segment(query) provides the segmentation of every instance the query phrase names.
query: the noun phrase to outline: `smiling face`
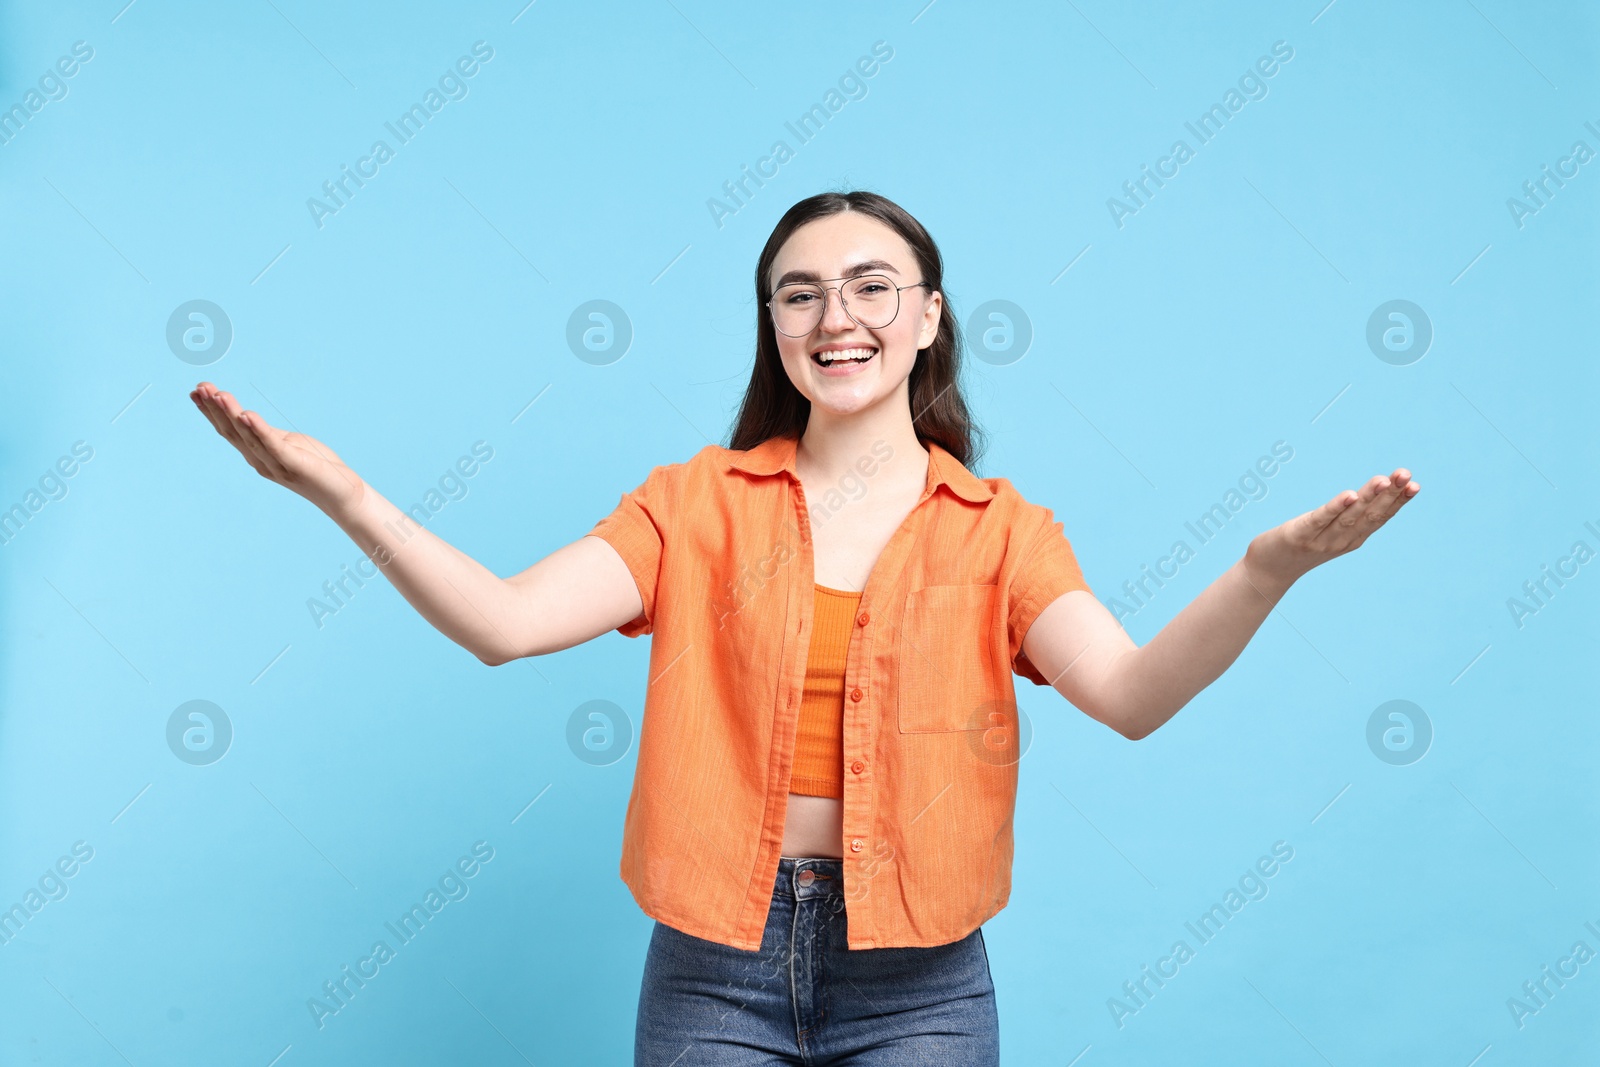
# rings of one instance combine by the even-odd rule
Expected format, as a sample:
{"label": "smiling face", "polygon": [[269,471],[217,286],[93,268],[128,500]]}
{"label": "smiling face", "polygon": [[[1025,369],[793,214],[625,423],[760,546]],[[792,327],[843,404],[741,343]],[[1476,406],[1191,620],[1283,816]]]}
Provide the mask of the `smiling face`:
{"label": "smiling face", "polygon": [[[896,287],[924,281],[913,251],[894,229],[858,211],[845,211],[809,222],[793,232],[775,257],[770,276],[772,291],[791,281],[819,282],[827,288],[825,313],[810,334],[794,338],[774,331],[784,369],[797,390],[812,403],[813,413],[854,414],[891,399],[909,408],[907,381],[919,351],[929,346],[937,334],[943,295],[921,286],[901,290],[899,311],[894,320],[882,329],[869,329],[856,323],[841,307],[838,279],[876,273],[891,278]],[[822,357],[837,361],[824,367]]]}

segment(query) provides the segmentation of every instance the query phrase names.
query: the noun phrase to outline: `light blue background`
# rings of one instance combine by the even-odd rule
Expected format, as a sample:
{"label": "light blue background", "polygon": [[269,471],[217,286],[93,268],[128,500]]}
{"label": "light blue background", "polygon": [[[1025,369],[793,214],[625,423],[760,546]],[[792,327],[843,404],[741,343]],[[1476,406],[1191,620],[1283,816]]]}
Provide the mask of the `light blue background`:
{"label": "light blue background", "polygon": [[[1600,151],[1595,9],[1582,4],[1172,4],[1136,13],[1108,3],[735,9],[705,2],[334,7],[291,1],[110,3],[0,6],[0,106],[10,106],[78,39],[95,55],[1,152],[0,507],[13,505],[79,439],[95,454],[0,552],[5,640],[0,735],[0,906],[10,906],[80,839],[95,855],[0,953],[0,1062],[22,1064],[626,1063],[649,924],[616,874],[634,754],[595,768],[567,748],[566,719],[585,700],[613,700],[639,728],[648,643],[610,635],[565,653],[490,670],[437,634],[380,578],[318,629],[305,603],[359,553],[319,512],[254,475],[190,405],[188,388],[212,378],[271,420],[317,435],[404,508],[481,439],[495,454],[429,527],[503,575],[582,535],[651,469],[725,438],[754,350],[750,273],[763,240],[789,204],[828,187],[864,187],[897,199],[940,241],[958,314],[1003,297],[1026,309],[1035,340],[1016,363],[970,362],[969,395],[992,440],[979,475],[1004,475],[1062,519],[1096,594],[1111,599],[1280,439],[1295,457],[1126,627],[1142,644],[1240,555],[1251,536],[1403,464],[1423,492],[1365,546],[1295,586],[1229,672],[1150,739],[1131,744],[1040,687],[1018,689],[1036,735],[1022,767],[1012,903],[986,926],[1008,1063],[1579,1064],[1600,1045],[1600,961],[1591,962],[1519,1030],[1506,1002],[1580,940],[1599,951],[1595,678],[1600,563],[1590,563],[1519,629],[1506,602],[1580,540],[1600,551],[1593,341],[1600,162],[1591,162],[1519,229],[1505,203],[1580,140]],[[496,850],[469,888],[320,1031],[306,1004],[479,839]],[[305,205],[479,39],[495,58],[321,230]],[[1106,1005],[1278,840],[1295,859],[1121,1029]],[[1280,39],[1295,57],[1120,230],[1105,206]],[[219,303],[236,332],[223,360],[197,369],[166,347],[167,317],[191,298]],[[236,732],[225,759],[195,768],[166,747],[167,717],[192,698],[223,706]],[[565,342],[568,315],[592,298],[623,306],[635,332],[628,354],[606,367],[578,360]],[[1436,734],[1419,763],[1389,766],[1366,746],[1367,717],[1391,698],[1420,704]],[[1424,359],[1394,367],[1366,347],[1367,317],[1392,298],[1424,307],[1436,334]],[[784,130],[881,39],[895,54],[808,145]],[[719,229],[705,203],[781,138],[796,156]]]}

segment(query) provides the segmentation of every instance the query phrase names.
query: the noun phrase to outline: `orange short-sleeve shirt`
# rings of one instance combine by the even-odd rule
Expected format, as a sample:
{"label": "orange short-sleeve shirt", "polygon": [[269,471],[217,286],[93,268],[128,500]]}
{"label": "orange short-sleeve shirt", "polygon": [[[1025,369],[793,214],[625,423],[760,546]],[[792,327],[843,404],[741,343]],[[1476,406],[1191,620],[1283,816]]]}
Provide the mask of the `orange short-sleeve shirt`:
{"label": "orange short-sleeve shirt", "polygon": [[[849,948],[924,947],[959,941],[1009,901],[1018,759],[1014,671],[1038,685],[1048,684],[1021,650],[1027,631],[1043,609],[1070,590],[1089,590],[1068,540],[1050,510],[1027,502],[1004,478],[978,479],[932,441],[924,494],[884,548],[862,593],[846,661],[842,848]],[[813,515],[795,471],[796,438],[779,436],[745,452],[709,445],[685,462],[659,466],[590,532],[614,546],[637,582],[644,610],[618,630],[628,636],[653,634],[638,761],[625,819],[620,875],[645,914],[693,936],[746,950],[759,950],[780,853],[814,609]],[[857,465],[868,479],[879,459],[868,455]]]}

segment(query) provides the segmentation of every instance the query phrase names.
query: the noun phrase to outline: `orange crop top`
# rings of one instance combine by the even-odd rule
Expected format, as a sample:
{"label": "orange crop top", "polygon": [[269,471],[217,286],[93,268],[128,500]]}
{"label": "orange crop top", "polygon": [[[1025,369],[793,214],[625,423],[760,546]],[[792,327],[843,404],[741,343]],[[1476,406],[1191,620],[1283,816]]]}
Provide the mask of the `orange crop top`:
{"label": "orange crop top", "polygon": [[807,795],[843,798],[843,758],[842,727],[847,649],[861,595],[814,584],[814,619],[798,725],[794,759],[791,771],[790,792]]}

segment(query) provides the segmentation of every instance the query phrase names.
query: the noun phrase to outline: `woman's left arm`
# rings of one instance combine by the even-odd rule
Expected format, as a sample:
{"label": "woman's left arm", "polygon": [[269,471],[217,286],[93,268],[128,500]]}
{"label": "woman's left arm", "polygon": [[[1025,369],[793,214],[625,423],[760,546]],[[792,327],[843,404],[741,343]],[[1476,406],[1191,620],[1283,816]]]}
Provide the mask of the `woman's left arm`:
{"label": "woman's left arm", "polygon": [[1317,566],[1359,547],[1421,489],[1404,467],[1389,477],[1375,476],[1360,492],[1346,490],[1324,505],[1254,537],[1244,555],[1142,647],[1134,644],[1112,614],[1092,596],[1063,595],[1037,616],[1024,641],[1025,654],[1057,691],[1086,713],[1133,740],[1145,737],[1173,716],[1233,663],[1270,611],[1297,579]]}

